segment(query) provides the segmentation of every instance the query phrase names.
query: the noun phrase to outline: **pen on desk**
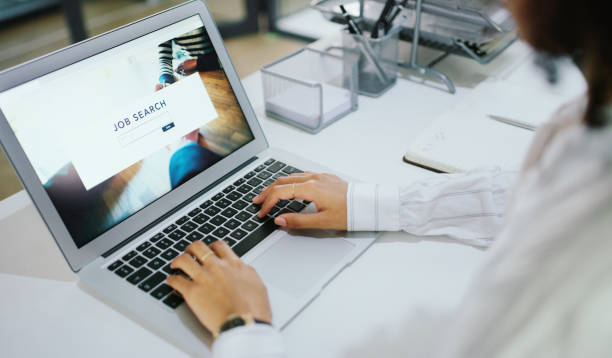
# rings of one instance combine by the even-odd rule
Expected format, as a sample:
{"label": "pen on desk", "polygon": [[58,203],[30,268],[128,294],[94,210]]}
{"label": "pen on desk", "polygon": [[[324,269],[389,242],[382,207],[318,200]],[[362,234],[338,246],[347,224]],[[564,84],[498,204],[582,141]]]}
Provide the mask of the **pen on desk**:
{"label": "pen on desk", "polygon": [[489,114],[487,116],[491,119],[502,123],[510,125],[529,130],[534,130],[537,129],[533,126],[529,124],[519,121],[507,118]]}
{"label": "pen on desk", "polygon": [[354,38],[360,48],[361,52],[368,61],[374,67],[376,75],[380,81],[384,84],[388,83],[388,78],[380,65],[375,59],[373,52],[366,38],[362,36],[362,32],[351,16],[348,13],[343,5],[339,5],[342,13],[348,24],[349,32],[355,35]]}

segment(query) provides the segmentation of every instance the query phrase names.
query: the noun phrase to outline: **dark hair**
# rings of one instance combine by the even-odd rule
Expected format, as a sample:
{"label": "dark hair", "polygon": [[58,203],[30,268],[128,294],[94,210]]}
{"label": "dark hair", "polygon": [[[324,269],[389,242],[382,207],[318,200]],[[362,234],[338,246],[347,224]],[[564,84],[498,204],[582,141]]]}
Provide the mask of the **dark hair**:
{"label": "dark hair", "polygon": [[583,0],[579,1],[565,0],[508,0],[508,5],[514,14],[522,36],[536,49],[554,56],[570,56],[577,61],[577,65],[586,69],[585,75],[589,86],[588,94],[589,101],[585,118],[586,124],[593,128],[602,127],[606,124],[606,120],[603,109],[612,88],[609,81],[612,77],[611,67],[612,63],[612,23],[607,8],[610,2],[598,0]]}

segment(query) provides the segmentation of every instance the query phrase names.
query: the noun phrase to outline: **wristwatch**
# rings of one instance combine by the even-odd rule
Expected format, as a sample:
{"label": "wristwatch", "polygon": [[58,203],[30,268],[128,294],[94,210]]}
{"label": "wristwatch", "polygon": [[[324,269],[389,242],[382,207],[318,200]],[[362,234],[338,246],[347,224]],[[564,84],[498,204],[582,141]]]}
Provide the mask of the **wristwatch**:
{"label": "wristwatch", "polygon": [[223,323],[218,331],[214,335],[215,339],[219,334],[234,328],[254,324],[254,323],[269,324],[268,322],[257,320],[253,318],[252,314],[248,313],[246,314],[233,314],[228,316],[227,320]]}

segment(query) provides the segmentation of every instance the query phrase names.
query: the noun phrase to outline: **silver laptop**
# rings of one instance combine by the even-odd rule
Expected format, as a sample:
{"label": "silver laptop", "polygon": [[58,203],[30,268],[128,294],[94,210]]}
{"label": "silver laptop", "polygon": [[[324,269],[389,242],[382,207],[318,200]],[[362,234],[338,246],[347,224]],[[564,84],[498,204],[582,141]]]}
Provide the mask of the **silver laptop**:
{"label": "silver laptop", "polygon": [[269,290],[275,325],[282,328],[315,297],[332,278],[376,240],[375,233],[352,234],[316,231],[286,231],[274,226],[273,216],[288,212],[315,212],[315,204],[296,199],[278,203],[267,218],[259,219],[251,199],[277,178],[301,171],[332,172],[291,153],[270,149],[208,9],[202,1],[192,1],[0,73],[0,140],[10,160],[72,270],[78,273],[83,288],[193,355],[208,356],[212,336],[195,320],[182,298],[164,282],[171,271],[168,264],[192,242],[225,240],[243,260],[256,268]]}

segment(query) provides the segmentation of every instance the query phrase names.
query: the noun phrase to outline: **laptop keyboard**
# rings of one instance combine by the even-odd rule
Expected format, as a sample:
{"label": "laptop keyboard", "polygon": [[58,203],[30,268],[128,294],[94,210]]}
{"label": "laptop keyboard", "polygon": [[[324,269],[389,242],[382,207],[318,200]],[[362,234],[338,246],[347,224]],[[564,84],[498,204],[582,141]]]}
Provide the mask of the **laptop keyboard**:
{"label": "laptop keyboard", "polygon": [[277,178],[302,171],[270,158],[266,162],[225,188],[210,199],[205,201],[182,217],[108,266],[107,269],[164,303],[173,309],[178,307],[183,301],[181,296],[165,283],[167,276],[176,272],[170,268],[170,262],[185,250],[188,245],[197,240],[210,244],[218,240],[224,240],[238,256],[242,256],[273,232],[277,227],[272,220],[275,216],[286,213],[301,212],[310,202],[297,199],[291,200],[280,200],[263,219],[257,216],[260,206],[253,204],[252,199],[266,187],[274,182]]}

